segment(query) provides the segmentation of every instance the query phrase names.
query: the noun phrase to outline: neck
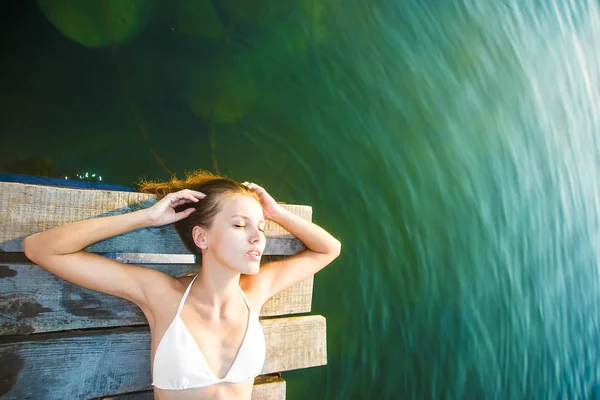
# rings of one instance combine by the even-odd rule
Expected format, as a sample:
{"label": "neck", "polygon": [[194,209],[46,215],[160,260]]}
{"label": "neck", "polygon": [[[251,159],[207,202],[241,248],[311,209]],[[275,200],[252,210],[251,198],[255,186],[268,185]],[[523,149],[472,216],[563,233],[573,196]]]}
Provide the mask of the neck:
{"label": "neck", "polygon": [[191,290],[196,298],[201,299],[204,304],[212,307],[216,311],[225,310],[232,300],[236,303],[239,299],[239,287],[240,273],[232,271],[209,257],[203,258],[203,262],[195,282]]}

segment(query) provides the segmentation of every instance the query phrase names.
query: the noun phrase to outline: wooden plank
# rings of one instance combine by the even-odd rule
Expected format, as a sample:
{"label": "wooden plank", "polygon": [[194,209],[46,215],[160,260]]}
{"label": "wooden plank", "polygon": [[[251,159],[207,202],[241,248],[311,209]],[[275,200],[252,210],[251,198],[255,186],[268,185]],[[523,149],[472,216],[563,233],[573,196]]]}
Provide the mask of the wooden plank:
{"label": "wooden plank", "polygon": [[148,390],[146,391],[136,392],[117,395],[101,396],[100,399],[105,400],[114,400],[112,399],[119,400],[154,400],[154,395],[153,390]]}
{"label": "wooden plank", "polygon": [[[98,397],[99,399],[106,400],[154,400],[154,395],[153,390],[148,390],[144,391],[112,395]],[[96,398],[91,398],[94,399]]]}
{"label": "wooden plank", "polygon": [[[22,252],[22,240],[27,236],[54,227],[81,220],[127,213],[149,207],[156,202],[155,196],[146,193],[99,190],[76,189],[47,186],[0,182],[0,221],[0,252]],[[172,226],[168,226],[144,228],[98,242],[86,248],[87,251],[105,253],[115,252],[136,253],[189,254]],[[264,254],[293,255],[305,248],[301,242],[278,225],[269,221],[266,225],[267,245]],[[306,206],[281,204],[288,210],[308,220],[312,219],[312,207]]]}
{"label": "wooden plank", "polygon": [[[84,398],[104,396],[108,394],[134,392],[151,389],[151,381],[149,360],[150,354],[150,336],[147,328],[122,328],[109,331],[34,335],[26,340],[0,343],[0,395],[10,399],[38,398],[49,399]],[[321,365],[326,364],[326,325],[323,316],[308,316],[262,320],[267,347],[267,356],[262,374]]]}
{"label": "wooden plank", "polygon": [[[285,400],[286,396],[286,382],[278,375],[260,375],[255,380],[251,400]],[[117,395],[105,396],[100,399],[104,400],[154,400],[154,394],[152,390],[144,391]]]}
{"label": "wooden plank", "polygon": [[327,351],[325,329],[325,318],[321,316],[307,316],[305,317],[297,317],[270,319],[261,321],[266,337],[268,331],[268,356],[263,369],[264,372],[292,370],[327,364]]}
{"label": "wooden plank", "polygon": [[286,382],[278,375],[267,375],[263,376],[260,376],[255,379],[251,400],[285,400],[286,396]]}
{"label": "wooden plank", "polygon": [[[6,263],[0,267],[0,335],[26,334],[81,329],[140,325],[147,324],[147,320],[140,309],[133,303],[124,299],[80,287],[62,279],[31,263]],[[302,282],[279,292],[265,303],[260,313],[262,317],[310,312],[313,284],[313,276]],[[187,264],[167,264],[151,265],[141,264],[147,267],[163,271],[173,276],[195,274],[198,266]],[[274,257],[265,257],[266,263]]]}

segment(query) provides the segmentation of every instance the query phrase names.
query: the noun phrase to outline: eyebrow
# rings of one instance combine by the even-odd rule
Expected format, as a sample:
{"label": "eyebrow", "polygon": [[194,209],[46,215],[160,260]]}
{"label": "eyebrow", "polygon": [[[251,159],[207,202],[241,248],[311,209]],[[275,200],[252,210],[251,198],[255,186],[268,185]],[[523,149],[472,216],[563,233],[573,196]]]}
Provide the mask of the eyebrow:
{"label": "eyebrow", "polygon": [[[231,218],[240,217],[244,219],[250,220],[251,218],[241,215],[232,215]],[[263,219],[257,221],[260,223],[261,222],[267,222]]]}

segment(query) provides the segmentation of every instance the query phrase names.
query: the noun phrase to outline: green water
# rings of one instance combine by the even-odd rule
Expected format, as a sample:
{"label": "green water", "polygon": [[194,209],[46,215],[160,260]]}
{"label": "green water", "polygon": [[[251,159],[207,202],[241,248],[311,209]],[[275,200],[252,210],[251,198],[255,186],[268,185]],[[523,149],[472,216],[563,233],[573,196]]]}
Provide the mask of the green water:
{"label": "green water", "polygon": [[[516,399],[600,398],[599,335],[599,145],[600,11],[596,2],[580,0],[411,1],[300,0],[274,3],[260,0],[254,8],[230,7],[235,1],[216,0],[201,7],[182,0],[168,4],[155,2],[152,10],[127,8],[128,18],[116,19],[123,39],[116,44],[92,31],[76,40],[56,29],[35,5],[14,9],[15,22],[3,28],[11,35],[5,73],[3,134],[9,134],[0,153],[5,160],[23,153],[60,160],[62,171],[80,168],[101,172],[109,182],[130,185],[139,177],[166,178],[167,170],[181,174],[187,169],[206,168],[262,184],[280,201],[314,206],[314,219],[343,242],[343,256],[316,276],[313,312],[327,317],[328,366],[284,373],[289,399],[377,399],[381,398]],[[105,39],[110,44],[90,48]]]}

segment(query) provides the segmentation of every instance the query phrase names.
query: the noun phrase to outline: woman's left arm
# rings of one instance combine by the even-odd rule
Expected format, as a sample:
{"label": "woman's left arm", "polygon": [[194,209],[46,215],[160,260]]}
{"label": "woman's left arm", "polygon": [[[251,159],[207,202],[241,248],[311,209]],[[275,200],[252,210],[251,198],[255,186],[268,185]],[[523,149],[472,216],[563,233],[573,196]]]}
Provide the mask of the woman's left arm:
{"label": "woman's left arm", "polygon": [[277,261],[270,262],[261,266],[259,273],[254,276],[244,276],[249,290],[256,290],[263,301],[267,300],[279,291],[298,283],[321,270],[339,256],[341,249],[341,243],[325,230],[317,225],[298,216],[281,207],[262,187],[252,183],[245,183],[250,189],[256,192],[259,196],[265,217],[278,224],[301,241],[307,249],[293,256]]}

